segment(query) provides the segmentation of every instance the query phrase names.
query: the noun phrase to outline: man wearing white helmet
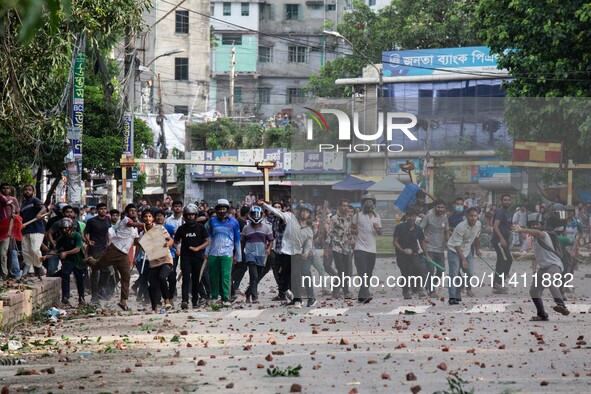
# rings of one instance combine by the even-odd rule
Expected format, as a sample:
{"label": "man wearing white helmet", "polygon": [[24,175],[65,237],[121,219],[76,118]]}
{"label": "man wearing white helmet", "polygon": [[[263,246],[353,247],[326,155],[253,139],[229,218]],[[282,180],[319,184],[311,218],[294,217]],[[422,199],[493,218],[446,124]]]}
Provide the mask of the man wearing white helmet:
{"label": "man wearing white helmet", "polygon": [[246,292],[246,302],[258,303],[258,286],[259,280],[265,267],[265,262],[270,253],[273,239],[273,233],[270,225],[264,222],[264,213],[262,208],[256,205],[250,208],[248,216],[249,220],[242,230],[242,239],[244,246],[244,258],[248,268],[250,280],[249,286]]}
{"label": "man wearing white helmet", "polygon": [[225,306],[230,306],[231,270],[233,264],[242,260],[240,227],[237,220],[229,216],[230,205],[227,199],[219,199],[215,207],[216,215],[207,222],[206,227],[211,242],[206,251],[209,267],[211,292],[212,300],[217,300],[220,293],[220,283],[222,303]]}

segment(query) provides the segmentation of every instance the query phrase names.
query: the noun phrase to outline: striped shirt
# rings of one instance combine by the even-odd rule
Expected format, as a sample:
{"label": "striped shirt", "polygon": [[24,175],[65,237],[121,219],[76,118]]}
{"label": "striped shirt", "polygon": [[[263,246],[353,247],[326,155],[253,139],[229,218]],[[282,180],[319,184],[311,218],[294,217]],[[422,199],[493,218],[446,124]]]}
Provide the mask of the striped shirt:
{"label": "striped shirt", "polygon": [[271,227],[267,223],[262,223],[257,226],[253,226],[250,222],[242,229],[242,240],[245,244],[244,250],[245,260],[248,263],[253,262],[259,266],[264,266],[265,262],[266,252],[268,242],[273,241],[273,235]]}

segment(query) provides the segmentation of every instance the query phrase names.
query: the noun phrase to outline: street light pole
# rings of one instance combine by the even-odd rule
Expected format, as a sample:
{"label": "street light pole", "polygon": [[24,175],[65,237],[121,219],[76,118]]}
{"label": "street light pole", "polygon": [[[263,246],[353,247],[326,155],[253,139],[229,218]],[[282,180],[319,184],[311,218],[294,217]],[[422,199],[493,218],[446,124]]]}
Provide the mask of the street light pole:
{"label": "street light pole", "polygon": [[[161,132],[160,141],[160,157],[164,160],[168,158],[168,152],[166,144],[166,140],[164,124],[164,115],[162,97],[162,93],[160,73],[158,73],[157,76],[158,87],[159,101],[159,115],[158,115]],[[167,192],[167,167],[166,163],[162,163],[161,166],[162,175],[161,178],[161,186],[163,190],[163,202],[166,198]]]}
{"label": "street light pole", "polygon": [[360,50],[348,39],[336,31],[324,30],[323,34],[336,37],[342,39],[350,45],[352,49],[358,52],[364,60],[368,62],[377,72],[378,76],[378,95],[377,93],[378,98],[383,96],[383,78],[382,71],[378,67],[364,52]]}

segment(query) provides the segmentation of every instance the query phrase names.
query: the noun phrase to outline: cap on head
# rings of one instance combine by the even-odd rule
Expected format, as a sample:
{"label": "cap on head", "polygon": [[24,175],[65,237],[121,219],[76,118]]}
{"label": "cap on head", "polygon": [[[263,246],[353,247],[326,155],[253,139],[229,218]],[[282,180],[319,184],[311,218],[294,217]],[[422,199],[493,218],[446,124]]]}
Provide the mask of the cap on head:
{"label": "cap on head", "polygon": [[527,226],[529,227],[536,223],[537,223],[541,224],[543,221],[543,215],[539,213],[532,213],[527,215]]}
{"label": "cap on head", "polygon": [[312,205],[308,203],[303,203],[305,204],[301,204],[298,208],[300,211],[305,210],[309,211],[311,215],[314,211],[314,209]]}
{"label": "cap on head", "polygon": [[230,208],[230,205],[228,200],[226,199],[218,199],[218,200],[215,207],[216,210],[222,207]]}

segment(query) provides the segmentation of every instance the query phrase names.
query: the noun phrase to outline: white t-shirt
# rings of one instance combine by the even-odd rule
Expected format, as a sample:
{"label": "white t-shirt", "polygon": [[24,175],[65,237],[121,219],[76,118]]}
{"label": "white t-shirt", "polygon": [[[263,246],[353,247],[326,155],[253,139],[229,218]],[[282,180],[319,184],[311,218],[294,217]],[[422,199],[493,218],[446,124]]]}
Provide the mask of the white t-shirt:
{"label": "white t-shirt", "polygon": [[118,222],[113,229],[115,230],[111,235],[111,241],[114,246],[123,253],[128,254],[130,249],[134,242],[135,238],[138,238],[138,232],[136,227],[128,227],[126,223],[131,223],[134,221],[127,217]]}
{"label": "white t-shirt", "polygon": [[[370,253],[376,253],[377,249],[376,242],[378,235],[374,227],[375,223],[380,229],[382,226],[380,217],[376,214],[368,215],[361,212],[354,215],[351,223],[357,226],[357,235],[354,250],[364,251]],[[356,223],[358,219],[360,223]]]}

